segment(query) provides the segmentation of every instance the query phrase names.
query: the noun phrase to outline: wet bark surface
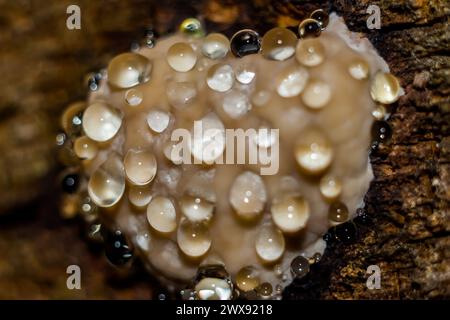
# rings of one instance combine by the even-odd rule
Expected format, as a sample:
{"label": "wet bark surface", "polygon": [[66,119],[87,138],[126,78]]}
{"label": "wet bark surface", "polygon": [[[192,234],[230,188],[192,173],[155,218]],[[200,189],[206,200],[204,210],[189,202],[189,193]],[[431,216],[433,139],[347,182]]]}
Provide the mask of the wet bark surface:
{"label": "wet bark surface", "polygon": [[[450,56],[449,4],[445,0],[429,2],[420,0],[400,1],[332,1],[262,0],[244,1],[222,0],[186,1],[78,1],[82,15],[82,29],[70,31],[66,28],[66,9],[73,1],[0,1],[1,76],[0,81],[0,167],[3,173],[0,178],[0,298],[151,298],[160,292],[151,278],[140,271],[119,271],[108,265],[99,250],[84,242],[78,221],[63,221],[58,215],[58,191],[55,140],[61,111],[71,102],[86,97],[86,74],[104,67],[109,59],[116,54],[129,49],[132,42],[141,38],[146,27],[152,26],[160,34],[170,33],[184,18],[199,15],[204,21],[208,31],[221,31],[230,36],[238,28],[251,27],[262,33],[274,25],[295,26],[313,10],[319,8],[336,11],[344,17],[351,30],[366,34],[400,80],[406,94],[391,108],[392,115],[389,120],[393,133],[390,141],[379,146],[371,155],[375,178],[367,195],[364,215],[354,220],[357,236],[354,241],[344,242],[334,239],[334,232],[330,233],[328,249],[306,278],[295,282],[283,293],[286,299],[373,299],[450,298],[450,147],[449,126]],[[72,264],[78,264],[83,270],[82,290],[68,290],[66,286],[66,267]],[[366,25],[368,5],[378,5],[381,10],[381,30],[369,30]],[[378,265],[381,271],[381,290],[368,290],[366,269],[371,265]]]}

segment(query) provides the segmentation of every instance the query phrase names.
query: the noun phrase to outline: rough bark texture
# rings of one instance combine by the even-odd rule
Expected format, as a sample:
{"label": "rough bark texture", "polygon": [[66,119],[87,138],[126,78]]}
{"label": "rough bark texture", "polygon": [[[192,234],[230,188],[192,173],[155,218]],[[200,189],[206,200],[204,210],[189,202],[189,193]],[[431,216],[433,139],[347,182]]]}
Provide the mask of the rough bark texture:
{"label": "rough bark texture", "polygon": [[[80,237],[79,224],[61,221],[57,215],[57,188],[53,180],[58,169],[55,160],[54,139],[61,110],[70,102],[84,97],[86,92],[85,75],[104,66],[113,55],[128,49],[132,41],[140,38],[145,28],[152,24],[160,34],[172,31],[182,19],[200,13],[209,31],[221,31],[231,35],[233,31],[242,27],[253,27],[262,33],[274,25],[294,26],[310,12],[319,7],[342,14],[352,30],[366,33],[406,89],[406,94],[392,109],[391,125],[394,135],[389,143],[381,145],[371,158],[376,177],[366,198],[366,212],[372,222],[355,222],[359,239],[350,245],[335,241],[330,244],[322,260],[306,278],[291,285],[284,294],[286,298],[364,299],[377,298],[400,299],[450,297],[450,143],[449,126],[450,56],[449,4],[447,0],[359,1],[341,0],[337,1],[261,0],[244,1],[224,0],[180,1],[77,1],[82,13],[82,30],[69,32],[66,27],[66,7],[74,1],[14,1],[0,0],[0,59],[0,97],[0,167],[3,173],[0,179],[0,213],[10,213],[0,218],[0,298],[148,298],[159,292],[148,276],[138,272],[131,275],[118,275],[94,250],[90,250]],[[71,264],[80,264],[84,273],[83,290],[66,290],[66,267]],[[368,5],[377,5],[381,8],[382,30],[368,30],[366,26]],[[381,268],[381,290],[367,290],[367,266],[375,264]]]}

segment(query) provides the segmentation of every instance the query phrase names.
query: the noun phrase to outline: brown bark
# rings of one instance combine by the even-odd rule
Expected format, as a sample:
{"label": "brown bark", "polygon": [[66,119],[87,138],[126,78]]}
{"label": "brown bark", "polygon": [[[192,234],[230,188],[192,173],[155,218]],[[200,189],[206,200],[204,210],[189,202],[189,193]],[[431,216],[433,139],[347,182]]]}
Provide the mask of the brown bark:
{"label": "brown bark", "polygon": [[[336,241],[329,246],[322,260],[303,281],[295,283],[286,290],[285,298],[324,298],[328,299],[377,298],[401,299],[450,297],[450,185],[450,148],[449,125],[450,58],[449,53],[450,31],[448,25],[450,7],[447,1],[357,1],[343,0],[333,1],[259,0],[247,1],[221,0],[187,1],[115,1],[78,1],[82,11],[82,30],[69,32],[65,26],[66,8],[72,1],[0,1],[0,38],[2,43],[0,89],[0,167],[4,173],[0,181],[0,212],[14,212],[11,216],[0,220],[0,250],[4,253],[0,259],[0,288],[0,298],[119,298],[148,298],[152,291],[147,277],[141,275],[125,289],[115,289],[104,275],[105,270],[110,270],[98,255],[86,253],[87,247],[79,237],[77,224],[62,223],[56,216],[54,187],[42,188],[43,184],[53,186],[51,175],[55,170],[54,140],[59,113],[70,102],[84,97],[86,90],[83,80],[85,74],[104,66],[110,57],[129,48],[131,41],[139,39],[144,29],[152,23],[160,34],[170,32],[184,18],[201,13],[209,31],[222,31],[228,34],[241,27],[253,27],[262,33],[273,25],[294,26],[311,11],[319,7],[342,14],[352,30],[365,33],[388,63],[407,93],[393,108],[389,122],[394,130],[391,141],[382,145],[371,156],[375,178],[366,197],[366,211],[371,223],[356,223],[359,238],[352,245]],[[65,268],[72,263],[81,265],[90,274],[83,292],[68,291],[65,286]],[[374,263],[382,269],[381,290],[367,290],[365,269]],[[373,3],[381,7],[382,30],[366,29],[366,8]],[[17,208],[34,199],[33,203],[20,212]]]}

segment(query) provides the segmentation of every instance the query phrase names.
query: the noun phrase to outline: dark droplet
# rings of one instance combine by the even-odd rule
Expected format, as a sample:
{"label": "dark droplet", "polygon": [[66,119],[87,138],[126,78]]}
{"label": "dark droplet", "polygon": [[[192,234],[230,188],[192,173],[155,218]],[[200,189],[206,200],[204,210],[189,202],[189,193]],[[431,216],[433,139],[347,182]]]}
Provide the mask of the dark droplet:
{"label": "dark droplet", "polygon": [[302,256],[298,256],[292,260],[291,265],[291,271],[293,275],[297,278],[301,278],[308,274],[310,270],[309,260]]}
{"label": "dark droplet", "polygon": [[323,10],[322,9],[318,9],[318,10],[313,11],[310,16],[310,18],[315,20],[319,22],[320,25],[322,30],[327,27],[329,21],[329,17],[327,13]]}
{"label": "dark droplet", "polygon": [[300,38],[314,37],[318,37],[321,33],[321,27],[318,21],[310,18],[302,21],[299,26],[298,31]]}
{"label": "dark droplet", "polygon": [[68,174],[63,178],[61,186],[63,191],[69,193],[74,193],[78,190],[79,182],[79,175],[77,174]]}
{"label": "dark droplet", "polygon": [[120,230],[118,230],[111,232],[106,230],[104,235],[105,247],[105,254],[109,261],[113,264],[118,266],[125,265],[133,257],[133,253],[124,236]]}
{"label": "dark droplet", "polygon": [[372,126],[371,132],[372,138],[372,146],[375,142],[378,143],[384,143],[388,142],[391,137],[392,133],[392,130],[390,126],[386,121],[380,120],[379,121],[375,121]]}
{"label": "dark droplet", "polygon": [[346,222],[335,227],[335,236],[337,240],[344,242],[342,243],[348,244],[353,243],[356,239],[356,229],[355,225],[351,222]]}
{"label": "dark droplet", "polygon": [[250,54],[254,54],[259,52],[261,47],[261,39],[258,33],[252,30],[248,29],[244,29],[239,31],[235,33],[231,39],[230,47],[233,54],[238,57],[242,57]]}

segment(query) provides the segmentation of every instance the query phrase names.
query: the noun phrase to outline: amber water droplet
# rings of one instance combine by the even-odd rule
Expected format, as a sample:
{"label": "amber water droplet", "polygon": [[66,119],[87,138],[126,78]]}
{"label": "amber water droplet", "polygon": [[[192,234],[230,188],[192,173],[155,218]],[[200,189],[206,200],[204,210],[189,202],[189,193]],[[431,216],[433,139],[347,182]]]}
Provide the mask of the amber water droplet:
{"label": "amber water droplet", "polygon": [[147,116],[147,123],[150,128],[155,132],[160,133],[164,131],[168,126],[170,121],[170,117],[168,113],[160,110],[154,110],[150,111]]}
{"label": "amber water droplet", "polygon": [[147,219],[151,227],[152,227],[157,231],[163,233],[169,233],[174,232],[177,226],[176,210],[171,200],[168,198],[161,196],[153,197],[147,207]]}
{"label": "amber water droplet", "polygon": [[157,170],[157,162],[155,157],[151,151],[145,150],[138,150],[130,149],[127,153],[124,160],[124,164],[126,175],[130,182],[136,185],[145,185],[151,182],[154,178],[156,174]]}
{"label": "amber water droplet", "polygon": [[277,86],[277,91],[280,96],[287,98],[294,97],[300,94],[304,89],[306,85],[309,78],[309,74],[307,70],[302,67],[298,66],[286,69],[279,74],[276,80]]}
{"label": "amber water droplet", "polygon": [[264,282],[256,289],[258,294],[263,297],[268,297],[272,294],[273,290],[272,286],[270,283],[266,282]]}
{"label": "amber water droplet", "polygon": [[191,222],[187,219],[182,219],[179,226],[177,234],[177,241],[178,245],[182,252],[188,256],[193,258],[197,258],[203,256],[210,249],[212,241],[208,228],[205,223],[197,223]]}
{"label": "amber water droplet", "polygon": [[262,41],[261,50],[264,57],[268,59],[282,61],[286,60],[293,56],[295,52],[295,48],[297,44],[297,36],[293,32],[288,29],[280,27],[277,27],[270,30],[263,36]]}
{"label": "amber water droplet", "polygon": [[191,222],[196,222],[209,221],[212,217],[214,209],[214,205],[211,203],[199,197],[194,197],[189,195],[185,195],[179,200],[179,205],[182,212]]}
{"label": "amber water droplet", "polygon": [[293,275],[297,278],[302,278],[308,274],[310,270],[309,260],[302,256],[297,256],[292,260],[291,265],[291,271]]}
{"label": "amber water droplet", "polygon": [[93,173],[89,180],[88,187],[88,193],[94,203],[100,207],[110,207],[116,204],[121,198],[125,189],[125,177],[124,168],[121,159],[117,154],[114,153],[109,155],[107,160]]}
{"label": "amber water droplet", "polygon": [[216,64],[209,68],[207,74],[207,78],[206,80],[208,87],[215,91],[221,92],[225,92],[231,89],[234,83],[234,74],[233,70],[231,66],[227,64]]}
{"label": "amber water droplet", "polygon": [[325,176],[321,178],[319,186],[322,196],[329,200],[331,200],[335,199],[339,197],[342,191],[342,183],[339,178],[336,177],[331,175],[325,175]]}
{"label": "amber water droplet", "polygon": [[268,262],[274,262],[278,260],[283,254],[285,249],[285,242],[284,237],[281,231],[274,226],[267,224],[260,227],[259,232],[256,239],[255,245],[256,251],[258,255],[263,261]]}
{"label": "amber water droplet", "polygon": [[195,38],[199,38],[204,36],[205,32],[200,21],[198,19],[192,18],[186,18],[180,25],[180,30],[182,33]]}
{"label": "amber water droplet", "polygon": [[247,292],[253,290],[259,286],[260,282],[260,278],[259,273],[254,267],[250,266],[246,266],[239,270],[237,274],[236,275],[236,284],[239,289],[245,292]]}
{"label": "amber water droplet", "polygon": [[262,211],[267,200],[267,193],[264,182],[260,176],[250,171],[246,171],[237,176],[232,185],[230,191],[229,200],[233,208],[238,216],[245,219],[252,219],[258,216]]}
{"label": "amber water droplet", "polygon": [[143,94],[140,90],[134,89],[130,89],[126,91],[125,96],[125,100],[127,103],[129,105],[135,107],[133,106],[137,106],[142,103],[143,98]]}
{"label": "amber water droplet", "polygon": [[190,44],[180,42],[174,44],[168,49],[167,56],[167,61],[172,68],[176,71],[181,72],[186,72],[192,69],[195,65],[197,61],[197,56]]}
{"label": "amber water droplet", "polygon": [[357,60],[352,62],[349,66],[348,70],[351,76],[355,79],[360,80],[365,79],[368,77],[369,73],[369,66],[367,62],[367,61],[360,59]]}
{"label": "amber water droplet", "polygon": [[64,112],[61,119],[61,124],[64,131],[67,135],[71,136],[80,134],[82,129],[82,122],[83,112],[86,107],[86,103],[82,102],[77,102],[70,105]]}
{"label": "amber water droplet", "polygon": [[318,80],[311,80],[306,86],[302,94],[302,100],[306,106],[312,109],[320,109],[326,106],[331,99],[332,92],[331,91],[331,87],[326,83],[322,81]]}
{"label": "amber water droplet", "polygon": [[244,29],[237,32],[232,36],[230,46],[232,53],[237,57],[242,57],[250,54],[254,54],[259,52],[261,47],[261,40],[259,35],[256,31],[249,29]]}
{"label": "amber water droplet", "polygon": [[106,104],[102,102],[93,102],[85,111],[83,117],[83,127],[84,131],[88,137],[96,141],[102,142],[107,141],[114,137],[119,130],[122,124],[122,117],[119,111]]}
{"label": "amber water droplet", "polygon": [[273,221],[278,228],[282,231],[286,233],[292,233],[297,232],[305,227],[310,215],[310,208],[308,203],[303,197],[287,195],[286,194],[274,199],[271,208],[271,212]]}
{"label": "amber water droplet", "polygon": [[386,108],[382,105],[377,105],[373,111],[372,112],[372,116],[377,120],[383,120],[386,116],[387,112]]}
{"label": "amber water droplet", "polygon": [[297,145],[295,148],[295,156],[298,164],[307,174],[318,174],[324,171],[331,164],[334,154],[332,146],[327,137],[319,130],[314,128],[308,130],[303,134],[299,136]]}
{"label": "amber water droplet", "polygon": [[128,193],[128,198],[131,203],[137,207],[141,208],[147,206],[151,200],[152,198],[151,190],[147,187],[135,186],[131,186]]}
{"label": "amber water droplet", "polygon": [[373,100],[385,104],[389,104],[393,103],[397,101],[399,97],[401,92],[401,88],[398,80],[396,77],[389,73],[378,72],[374,77],[372,81],[370,92]]}
{"label": "amber water droplet", "polygon": [[150,74],[152,69],[152,64],[150,60],[143,56],[135,53],[123,53],[113,58],[108,65],[108,83],[119,88],[128,88],[133,87],[139,84],[147,82],[150,78]]}
{"label": "amber water droplet", "polygon": [[325,60],[325,48],[320,39],[314,38],[309,39],[304,39],[299,41],[296,50],[296,58],[298,62],[305,66],[311,67],[319,65]]}
{"label": "amber water droplet", "polygon": [[203,43],[202,49],[202,53],[207,57],[211,59],[220,59],[224,58],[227,54],[229,50],[230,43],[228,39],[225,35],[218,33],[210,33],[205,39]]}
{"label": "amber water droplet", "polygon": [[327,13],[323,10],[321,9],[317,9],[311,13],[310,18],[315,20],[318,21],[319,24],[322,30],[326,28],[329,22],[329,17]]}
{"label": "amber water droplet", "polygon": [[314,19],[309,18],[304,20],[300,23],[298,30],[300,37],[301,38],[314,37],[318,37],[321,33],[321,27],[318,21]]}
{"label": "amber water droplet", "polygon": [[246,114],[250,111],[251,107],[247,94],[241,91],[236,89],[232,89],[224,95],[223,104],[223,109],[227,115],[234,119],[240,118]]}
{"label": "amber water droplet", "polygon": [[96,156],[98,152],[98,148],[97,143],[86,136],[82,136],[82,137],[77,138],[74,143],[74,149],[75,153],[79,158],[88,160],[92,159]]}
{"label": "amber water droplet", "polygon": [[347,221],[349,217],[349,214],[348,209],[346,205],[340,201],[336,201],[331,204],[329,208],[328,216],[329,220],[333,222],[340,223]]}
{"label": "amber water droplet", "polygon": [[201,280],[196,284],[195,289],[197,295],[200,300],[230,300],[232,296],[232,289],[230,285],[226,280],[218,278],[212,278],[206,277]]}

